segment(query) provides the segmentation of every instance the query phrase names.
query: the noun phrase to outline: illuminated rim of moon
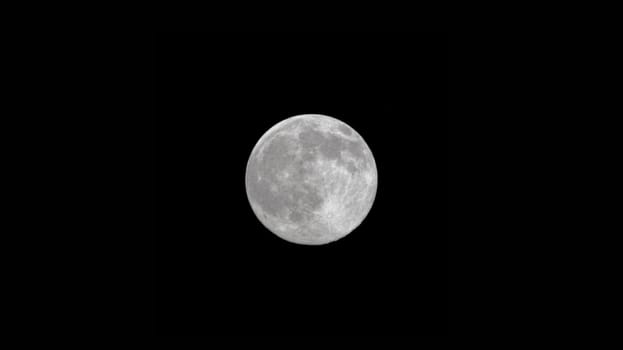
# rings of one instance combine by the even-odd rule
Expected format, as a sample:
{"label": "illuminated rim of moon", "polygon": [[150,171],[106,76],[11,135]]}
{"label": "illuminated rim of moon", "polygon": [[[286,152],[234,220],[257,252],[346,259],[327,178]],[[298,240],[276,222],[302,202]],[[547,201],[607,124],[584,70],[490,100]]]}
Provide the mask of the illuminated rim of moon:
{"label": "illuminated rim of moon", "polygon": [[248,199],[255,214],[263,225],[276,235],[292,243],[311,245],[320,245],[335,241],[347,235],[360,225],[370,211],[376,194],[377,182],[376,163],[368,146],[360,135],[344,122],[329,116],[317,114],[304,114],[285,119],[272,127],[259,139],[250,156],[246,172],[246,187]]}

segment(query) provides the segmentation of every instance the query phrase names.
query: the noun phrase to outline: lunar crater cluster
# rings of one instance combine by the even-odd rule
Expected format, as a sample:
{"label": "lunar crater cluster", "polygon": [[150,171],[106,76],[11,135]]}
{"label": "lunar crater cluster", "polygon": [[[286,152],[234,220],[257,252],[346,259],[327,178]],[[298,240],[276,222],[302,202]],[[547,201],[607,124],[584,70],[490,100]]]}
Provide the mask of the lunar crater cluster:
{"label": "lunar crater cluster", "polygon": [[306,114],[286,119],[269,129],[256,144],[247,163],[246,178],[247,196],[255,214],[265,227],[278,236],[293,243],[312,245],[325,244],[344,237],[361,224],[371,207],[376,192],[377,180],[376,164],[369,148],[361,136],[348,125],[332,117],[316,114]]}

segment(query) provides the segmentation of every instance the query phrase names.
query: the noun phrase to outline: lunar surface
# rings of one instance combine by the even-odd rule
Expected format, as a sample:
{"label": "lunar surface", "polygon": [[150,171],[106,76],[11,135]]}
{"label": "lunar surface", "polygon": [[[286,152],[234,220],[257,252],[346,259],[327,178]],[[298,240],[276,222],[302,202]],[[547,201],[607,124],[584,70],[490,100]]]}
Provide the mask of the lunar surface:
{"label": "lunar surface", "polygon": [[307,114],[289,118],[280,122],[268,130],[255,145],[248,162],[246,172],[246,187],[248,199],[255,214],[263,225],[276,235],[293,243],[311,245],[321,245],[337,240],[347,235],[360,225],[370,210],[376,193],[377,181],[376,164],[369,148],[361,136],[346,124],[332,117],[314,114]]}

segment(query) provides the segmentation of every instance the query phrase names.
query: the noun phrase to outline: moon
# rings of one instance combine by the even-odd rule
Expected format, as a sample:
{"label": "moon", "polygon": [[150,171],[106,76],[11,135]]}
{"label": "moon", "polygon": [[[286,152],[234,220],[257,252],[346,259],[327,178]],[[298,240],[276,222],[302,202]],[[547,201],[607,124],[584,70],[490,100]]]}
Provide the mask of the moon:
{"label": "moon", "polygon": [[248,161],[245,175],[247,197],[256,216],[265,227],[280,238],[293,243],[307,245],[322,245],[338,240],[349,234],[361,224],[371,209],[376,194],[377,182],[377,172],[375,160],[367,144],[355,130],[340,120],[321,114],[304,114],[285,119],[272,127],[261,137],[253,149]]}

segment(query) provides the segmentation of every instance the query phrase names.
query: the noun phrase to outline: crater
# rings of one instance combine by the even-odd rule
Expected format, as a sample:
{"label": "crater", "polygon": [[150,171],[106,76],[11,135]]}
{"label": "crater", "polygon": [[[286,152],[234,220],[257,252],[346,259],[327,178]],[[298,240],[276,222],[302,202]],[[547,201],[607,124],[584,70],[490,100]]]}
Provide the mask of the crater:
{"label": "crater", "polygon": [[291,212],[289,216],[289,220],[295,223],[297,223],[303,220],[303,216],[304,217],[302,213],[296,210],[295,210]]}
{"label": "crater", "polygon": [[315,129],[307,129],[299,134],[299,142],[301,147],[305,150],[309,150],[314,149],[320,146],[325,140],[323,134]]}
{"label": "crater", "polygon": [[344,124],[339,124],[337,128],[341,132],[345,135],[348,136],[352,135],[352,131],[351,128]]}
{"label": "crater", "polygon": [[343,139],[339,137],[334,135],[330,135],[322,144],[319,148],[320,151],[323,156],[330,160],[340,158],[341,154],[341,150],[343,150],[344,146]]}

